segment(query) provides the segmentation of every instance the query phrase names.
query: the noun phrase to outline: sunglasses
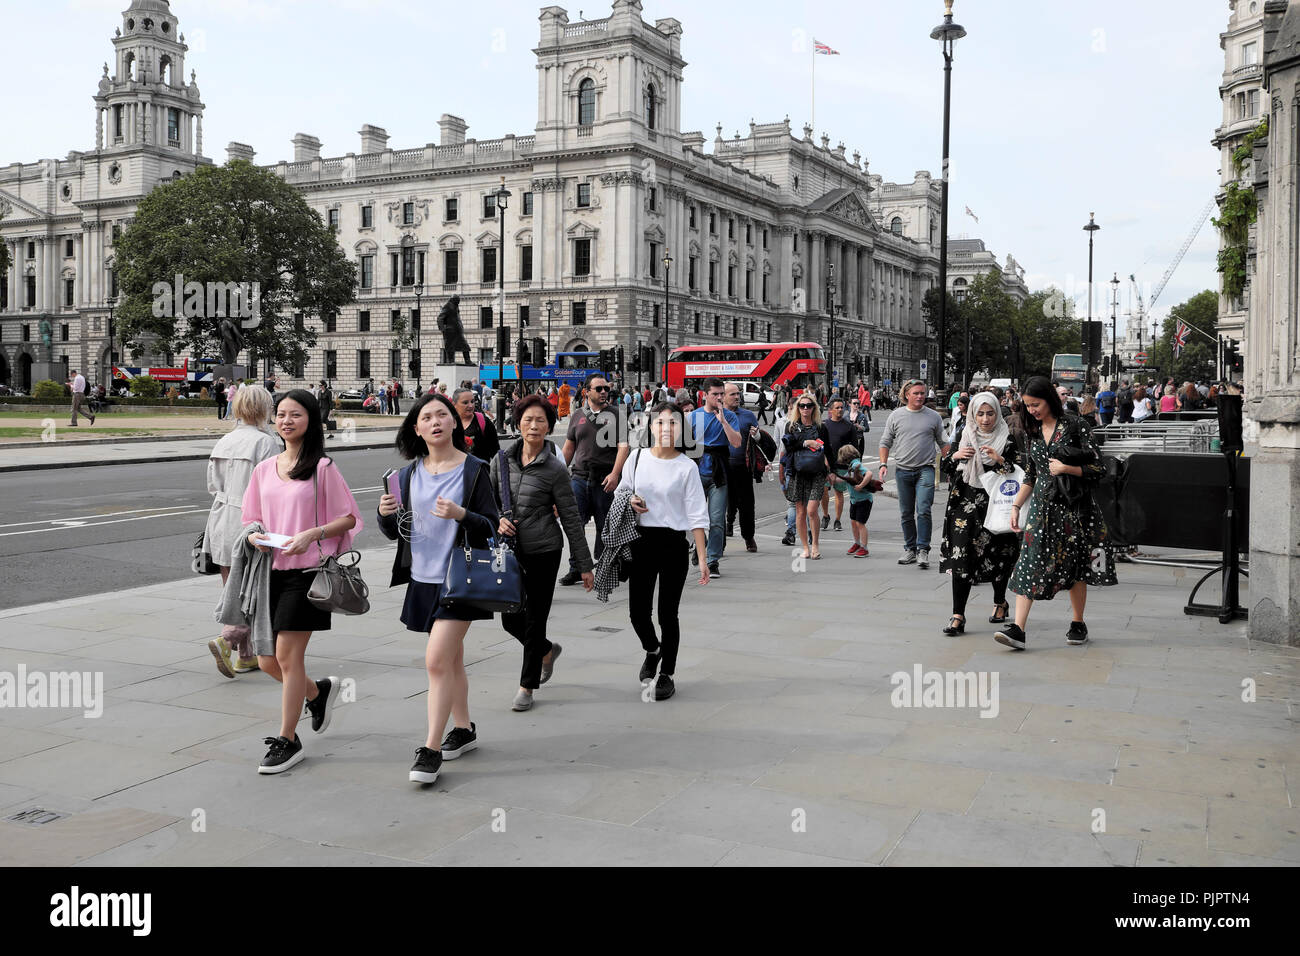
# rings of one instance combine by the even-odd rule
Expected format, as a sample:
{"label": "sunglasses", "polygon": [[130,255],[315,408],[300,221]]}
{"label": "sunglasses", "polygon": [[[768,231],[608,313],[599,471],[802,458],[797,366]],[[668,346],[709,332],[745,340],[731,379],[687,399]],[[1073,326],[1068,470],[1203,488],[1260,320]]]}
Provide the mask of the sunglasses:
{"label": "sunglasses", "polygon": [[801,409],[811,409],[815,408],[815,405],[810,403],[798,403],[797,407]]}
{"label": "sunglasses", "polygon": [[606,385],[607,386],[592,386],[592,390],[598,392],[606,392],[610,391],[610,386]]}

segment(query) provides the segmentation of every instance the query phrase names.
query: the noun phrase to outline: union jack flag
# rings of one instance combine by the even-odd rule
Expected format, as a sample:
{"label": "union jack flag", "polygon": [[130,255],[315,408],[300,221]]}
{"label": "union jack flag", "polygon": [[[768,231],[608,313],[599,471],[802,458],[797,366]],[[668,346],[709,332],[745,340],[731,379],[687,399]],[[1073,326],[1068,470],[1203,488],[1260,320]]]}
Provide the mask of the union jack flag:
{"label": "union jack flag", "polygon": [[839,52],[833,49],[829,46],[819,41],[814,40],[815,50],[815,54],[830,55],[840,55]]}
{"label": "union jack flag", "polygon": [[1186,347],[1188,338],[1190,333],[1190,328],[1183,322],[1179,320],[1173,339],[1173,345],[1175,357],[1180,356],[1183,348]]}

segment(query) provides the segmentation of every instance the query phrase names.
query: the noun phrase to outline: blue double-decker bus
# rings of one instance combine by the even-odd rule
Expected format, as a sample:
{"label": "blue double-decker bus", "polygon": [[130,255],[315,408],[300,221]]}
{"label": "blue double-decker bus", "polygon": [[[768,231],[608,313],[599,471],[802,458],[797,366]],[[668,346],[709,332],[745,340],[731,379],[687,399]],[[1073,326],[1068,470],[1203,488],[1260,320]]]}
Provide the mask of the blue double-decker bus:
{"label": "blue double-decker bus", "polygon": [[[610,374],[599,368],[599,352],[594,351],[557,352],[554,362],[540,366],[534,366],[526,363],[522,365],[524,386],[531,384],[567,384],[576,391],[584,385],[588,376],[592,374]],[[511,361],[501,366],[496,363],[481,363],[479,367],[479,378],[484,384],[496,387],[499,373],[502,383],[517,382],[519,378],[515,363]]]}

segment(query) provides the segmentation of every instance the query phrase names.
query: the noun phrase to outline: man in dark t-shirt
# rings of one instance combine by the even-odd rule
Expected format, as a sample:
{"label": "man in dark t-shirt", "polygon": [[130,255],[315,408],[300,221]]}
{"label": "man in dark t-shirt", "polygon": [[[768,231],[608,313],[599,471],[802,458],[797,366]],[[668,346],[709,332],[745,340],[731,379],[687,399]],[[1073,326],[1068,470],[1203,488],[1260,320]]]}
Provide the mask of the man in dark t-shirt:
{"label": "man in dark t-shirt", "polygon": [[[842,398],[833,397],[828,408],[829,415],[824,423],[828,438],[826,450],[830,473],[834,475],[839,449],[855,442],[857,429],[854,424],[844,417],[844,403]],[[836,504],[834,526],[834,531],[842,531],[841,519],[843,510],[844,498],[844,491],[836,490],[835,495]],[[823,496],[823,531],[827,528],[830,521],[829,510],[829,484]]]}
{"label": "man in dark t-shirt", "polygon": [[[583,527],[589,518],[595,518],[596,530],[594,558],[598,561],[604,549],[602,530],[625,462],[630,452],[625,433],[624,421],[609,403],[610,385],[602,375],[592,374],[586,381],[587,403],[578,407],[570,418],[563,453],[565,461],[571,468],[571,484]],[[559,581],[562,586],[571,586],[581,581],[581,573],[571,552],[569,571]]]}

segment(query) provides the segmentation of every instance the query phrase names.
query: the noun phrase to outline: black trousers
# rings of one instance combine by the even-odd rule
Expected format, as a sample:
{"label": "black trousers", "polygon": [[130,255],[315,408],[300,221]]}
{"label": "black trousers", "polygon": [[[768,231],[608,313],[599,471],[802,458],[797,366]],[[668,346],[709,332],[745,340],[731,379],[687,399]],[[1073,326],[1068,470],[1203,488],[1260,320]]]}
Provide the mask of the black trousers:
{"label": "black trousers", "polygon": [[[959,577],[953,573],[951,582],[953,597],[953,613],[965,616],[966,607],[973,585],[969,579]],[[999,604],[1006,603],[1006,594],[1008,579],[993,580],[994,603]]]}
{"label": "black trousers", "polygon": [[727,493],[728,497],[727,520],[727,528],[733,527],[737,514],[739,515],[741,536],[746,541],[752,540],[755,533],[755,501],[754,492],[755,484],[746,466],[729,464],[727,468]]}
{"label": "black trousers", "polygon": [[523,661],[519,686],[533,691],[539,687],[543,658],[553,647],[546,635],[549,616],[562,554],[560,549],[532,554],[515,552],[523,575],[525,595],[525,605],[522,611],[514,614],[502,614],[503,628],[523,645]]}
{"label": "black trousers", "polygon": [[[631,623],[646,652],[661,654],[660,673],[671,676],[674,672],[680,641],[679,607],[688,569],[687,553],[681,546],[683,532],[671,529],[641,526],[639,539],[631,545],[632,564],[629,582],[629,606]],[[657,638],[651,616],[656,580],[659,586],[658,613],[659,635]]]}

